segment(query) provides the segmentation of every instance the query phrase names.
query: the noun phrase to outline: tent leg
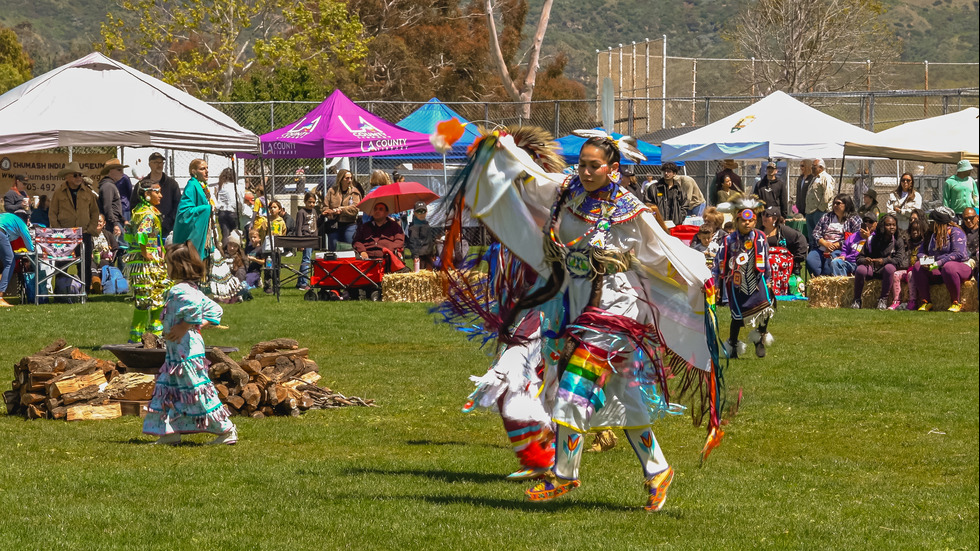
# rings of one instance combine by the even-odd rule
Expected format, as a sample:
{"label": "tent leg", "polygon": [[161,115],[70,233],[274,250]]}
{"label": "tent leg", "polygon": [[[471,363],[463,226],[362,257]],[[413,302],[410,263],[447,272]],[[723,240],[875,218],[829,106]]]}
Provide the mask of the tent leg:
{"label": "tent leg", "polygon": [[843,181],[844,167],[846,159],[846,154],[841,157],[841,164],[838,182],[837,194],[840,194],[842,189]]}
{"label": "tent leg", "polygon": [[[275,199],[274,181],[269,189],[265,190],[266,202],[266,208],[268,208],[268,203]],[[270,226],[269,237],[270,248],[269,255],[275,255],[275,237]],[[280,300],[280,295],[277,278],[272,273],[269,277],[273,277],[273,289],[278,303]],[[260,177],[262,182],[265,182],[265,174],[263,158],[259,157],[260,167]],[[278,265],[273,265],[273,272],[278,268]],[[274,177],[274,169],[273,171],[273,179]]]}

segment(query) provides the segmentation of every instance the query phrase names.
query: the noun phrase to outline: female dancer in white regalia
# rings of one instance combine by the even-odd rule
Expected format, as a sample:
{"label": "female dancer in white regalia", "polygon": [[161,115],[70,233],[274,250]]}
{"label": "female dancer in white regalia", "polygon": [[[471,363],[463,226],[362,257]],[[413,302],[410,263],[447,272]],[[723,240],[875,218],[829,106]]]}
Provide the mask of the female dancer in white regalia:
{"label": "female dancer in white regalia", "polygon": [[[638,160],[642,155],[623,140],[617,142],[603,134],[589,136],[580,153],[577,176],[545,173],[506,133],[495,132],[476,143],[470,164],[460,173],[450,193],[457,218],[465,203],[514,255],[549,281],[516,302],[511,313],[502,313],[501,339],[514,339],[506,330],[521,312],[554,298],[562,307],[545,322],[545,335],[562,341],[549,349],[562,350],[557,367],[558,389],[551,415],[557,427],[555,464],[539,483],[525,492],[534,502],[556,498],[579,486],[578,471],[586,432],[614,428],[623,429],[641,464],[648,496],[646,510],[660,510],[674,474],[651,429],[652,421],[669,413],[678,413],[684,408],[669,401],[683,394],[696,399],[692,412],[696,422],[708,416],[709,437],[702,452],[702,460],[721,439],[719,419],[723,403],[723,384],[718,365],[714,312],[706,296],[713,297],[713,286],[702,256],[665,233],[642,202],[618,186],[620,151]],[[670,384],[678,392],[672,397],[667,385],[669,371],[675,375]]]}

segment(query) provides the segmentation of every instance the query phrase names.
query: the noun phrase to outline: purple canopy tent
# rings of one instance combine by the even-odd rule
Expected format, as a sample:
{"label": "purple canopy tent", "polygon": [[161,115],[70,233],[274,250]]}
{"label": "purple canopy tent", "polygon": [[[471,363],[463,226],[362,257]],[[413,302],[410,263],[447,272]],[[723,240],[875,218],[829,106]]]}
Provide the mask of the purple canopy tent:
{"label": "purple canopy tent", "polygon": [[[368,157],[428,153],[436,152],[427,135],[403,129],[359,107],[338,89],[333,92],[320,104],[301,118],[285,126],[260,136],[261,154],[257,156],[244,153],[240,157],[271,159],[325,159],[329,157]],[[278,256],[275,247],[275,237],[270,235],[270,243],[274,256]],[[278,300],[279,296],[278,278],[274,276],[273,286]],[[270,199],[275,198],[275,184],[268,190]],[[326,189],[326,165],[324,161],[324,193]],[[264,164],[260,168],[264,182]],[[277,257],[274,262],[278,267],[279,261]]]}
{"label": "purple canopy tent", "polygon": [[260,136],[261,142],[261,158],[276,159],[346,157],[365,157],[430,153],[435,152],[428,135],[403,129],[359,107],[338,89],[306,115],[286,126]]}

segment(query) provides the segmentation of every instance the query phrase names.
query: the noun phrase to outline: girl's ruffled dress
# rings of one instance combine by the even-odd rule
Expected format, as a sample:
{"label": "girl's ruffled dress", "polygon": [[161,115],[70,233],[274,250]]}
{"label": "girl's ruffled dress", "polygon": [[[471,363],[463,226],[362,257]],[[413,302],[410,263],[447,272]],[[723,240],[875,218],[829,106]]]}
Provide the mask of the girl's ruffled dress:
{"label": "girl's ruffled dress", "polygon": [[226,433],[235,427],[229,418],[229,413],[219,399],[214,385],[208,377],[204,342],[198,326],[206,320],[214,324],[219,324],[222,313],[221,307],[202,293],[195,285],[183,282],[174,286],[168,291],[163,313],[163,330],[165,336],[174,325],[182,321],[195,325],[179,343],[166,342],[166,359],[158,374],[154,391],[143,426],[144,433],[158,436],[206,432],[216,434]]}

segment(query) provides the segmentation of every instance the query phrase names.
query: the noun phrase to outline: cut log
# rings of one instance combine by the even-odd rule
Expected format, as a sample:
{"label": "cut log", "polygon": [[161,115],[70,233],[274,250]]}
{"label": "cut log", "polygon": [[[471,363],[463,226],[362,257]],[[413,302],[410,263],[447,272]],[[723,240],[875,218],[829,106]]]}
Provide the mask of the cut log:
{"label": "cut log", "polygon": [[32,393],[28,392],[22,392],[20,396],[20,405],[26,406],[42,402],[48,397],[43,394]]}
{"label": "cut log", "polygon": [[265,417],[265,414],[261,411],[253,411],[250,415],[251,417],[256,419],[260,419]]}
{"label": "cut log", "polygon": [[148,332],[144,332],[140,339],[144,349],[165,349],[165,343],[163,340],[152,333]]}
{"label": "cut log", "polygon": [[261,412],[266,416],[274,416],[275,414],[275,410],[270,406],[264,406],[261,408]]}
{"label": "cut log", "polygon": [[227,386],[223,384],[216,384],[215,387],[220,401],[225,403],[229,395],[229,391]]}
{"label": "cut log", "polygon": [[253,408],[257,408],[261,400],[261,392],[258,386],[254,383],[249,383],[244,388],[241,395],[247,405]]}
{"label": "cut log", "polygon": [[149,401],[141,400],[114,400],[109,403],[118,403],[120,406],[121,412],[123,416],[132,416],[145,417]]}
{"label": "cut log", "polygon": [[242,388],[249,383],[249,374],[235,365],[230,367],[228,374],[229,374],[232,385]]}
{"label": "cut log", "polygon": [[28,419],[38,419],[47,417],[47,410],[34,404],[32,404],[27,406],[27,415]]}
{"label": "cut log", "polygon": [[272,352],[258,354],[255,358],[259,363],[263,367],[275,365],[277,359],[281,357],[291,358],[296,357],[307,357],[309,350],[308,348],[300,348],[293,350],[287,350]]}
{"label": "cut log", "polygon": [[67,407],[67,421],[86,420],[93,420],[114,419],[122,416],[122,411],[119,402],[102,405],[92,405],[84,404]]}
{"label": "cut log", "polygon": [[301,375],[313,372],[319,372],[319,367],[317,363],[305,357],[303,360],[304,365],[304,369],[302,370]]}
{"label": "cut log", "polygon": [[55,419],[64,419],[67,414],[67,407],[63,406],[58,406],[60,407],[50,409],[49,414],[50,418]]}
{"label": "cut log", "polygon": [[58,352],[67,348],[67,343],[64,338],[59,338],[43,348],[38,352],[38,356],[47,356],[52,355]]}
{"label": "cut log", "polygon": [[252,346],[249,354],[245,359],[250,359],[254,358],[258,355],[264,353],[277,350],[290,350],[299,348],[298,341],[286,338],[279,338],[270,341],[266,341],[258,343]]}
{"label": "cut log", "polygon": [[49,411],[54,409],[64,404],[62,402],[59,398],[48,398],[45,402],[46,407]]}
{"label": "cut log", "polygon": [[35,355],[35,356],[25,357],[20,363],[21,366],[31,373],[53,373],[55,369],[56,358],[48,356]]}
{"label": "cut log", "polygon": [[[84,375],[99,371],[99,369],[95,360],[85,360],[79,361],[71,360],[67,360],[66,366],[60,376],[52,380],[54,382],[74,376]],[[56,372],[57,370],[57,362],[56,364]]]}
{"label": "cut log", "polygon": [[77,360],[89,360],[93,359],[92,357],[83,352],[77,348],[73,348],[70,353],[70,358]]}
{"label": "cut log", "polygon": [[293,360],[293,359],[285,357],[278,357],[275,364],[276,369],[280,374],[280,380],[287,380],[297,372],[296,365]]}
{"label": "cut log", "polygon": [[262,367],[259,362],[253,359],[247,359],[242,361],[239,365],[244,371],[250,375],[255,375],[261,372]]}
{"label": "cut log", "polygon": [[209,348],[206,353],[206,357],[213,363],[226,363],[230,366],[237,367],[241,367],[239,363],[226,354],[225,352],[218,348]]}
{"label": "cut log", "polygon": [[218,362],[216,363],[212,363],[209,369],[209,376],[213,381],[217,380],[232,369],[232,365],[226,362]]}
{"label": "cut log", "polygon": [[115,376],[107,385],[105,392],[110,399],[121,401],[143,401],[151,399],[155,385],[155,375],[132,372]]}
{"label": "cut log", "polygon": [[315,405],[315,401],[309,395],[304,393],[299,401],[298,406],[301,409],[306,410],[311,408]]}
{"label": "cut log", "polygon": [[28,388],[32,391],[44,391],[51,380],[57,376],[54,372],[49,373],[30,373],[28,376]]}
{"label": "cut log", "polygon": [[238,395],[230,395],[227,400],[227,404],[230,405],[237,410],[242,408],[245,403],[245,399]]}
{"label": "cut log", "polygon": [[288,390],[279,384],[272,384],[266,388],[267,397],[267,402],[274,407],[284,401],[288,400],[289,396]]}
{"label": "cut log", "polygon": [[3,392],[3,398],[6,409],[8,415],[16,413],[20,408],[20,393],[14,390],[12,390]]}
{"label": "cut log", "polygon": [[92,385],[81,389],[75,392],[65,393],[60,396],[66,406],[79,402],[84,402],[88,404],[104,404],[108,399],[107,395],[102,392],[99,386]]}
{"label": "cut log", "polygon": [[86,375],[70,376],[63,378],[59,377],[48,385],[48,393],[52,397],[57,398],[68,393],[74,393],[87,387],[92,386],[101,387],[99,386],[109,384],[102,372],[95,372]]}

